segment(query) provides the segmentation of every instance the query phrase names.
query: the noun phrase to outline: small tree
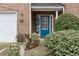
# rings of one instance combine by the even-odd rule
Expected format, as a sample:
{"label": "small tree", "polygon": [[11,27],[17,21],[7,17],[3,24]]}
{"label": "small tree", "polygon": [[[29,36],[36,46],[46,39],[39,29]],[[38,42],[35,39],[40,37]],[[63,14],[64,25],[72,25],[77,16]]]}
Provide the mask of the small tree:
{"label": "small tree", "polygon": [[55,23],[55,27],[56,31],[61,30],[65,30],[69,29],[72,30],[70,29],[79,30],[79,18],[78,17],[68,13],[66,13],[61,15],[57,18],[57,19]]}

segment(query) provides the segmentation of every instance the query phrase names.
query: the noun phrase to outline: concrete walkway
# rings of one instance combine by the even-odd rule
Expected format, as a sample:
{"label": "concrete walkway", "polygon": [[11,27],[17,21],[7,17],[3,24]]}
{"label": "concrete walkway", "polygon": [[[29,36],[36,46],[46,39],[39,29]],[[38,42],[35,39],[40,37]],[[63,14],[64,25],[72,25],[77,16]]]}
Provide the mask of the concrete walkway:
{"label": "concrete walkway", "polygon": [[42,44],[38,44],[40,45],[35,48],[28,50],[26,50],[25,55],[26,56],[44,56],[48,54],[49,53],[48,49]]}
{"label": "concrete walkway", "polygon": [[5,55],[6,53],[6,47],[7,49],[10,45],[10,43],[1,43],[0,41],[0,56],[7,56]]}
{"label": "concrete walkway", "polygon": [[1,50],[10,46],[10,43],[1,43],[0,41],[0,50]]}

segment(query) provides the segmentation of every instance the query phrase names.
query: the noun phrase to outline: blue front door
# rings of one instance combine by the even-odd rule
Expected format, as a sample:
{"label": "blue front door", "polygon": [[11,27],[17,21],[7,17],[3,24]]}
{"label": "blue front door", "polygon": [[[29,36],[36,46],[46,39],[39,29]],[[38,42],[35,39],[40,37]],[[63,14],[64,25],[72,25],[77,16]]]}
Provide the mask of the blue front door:
{"label": "blue front door", "polygon": [[40,36],[43,37],[44,37],[50,33],[50,28],[51,30],[50,26],[51,28],[50,23],[50,16],[40,16]]}

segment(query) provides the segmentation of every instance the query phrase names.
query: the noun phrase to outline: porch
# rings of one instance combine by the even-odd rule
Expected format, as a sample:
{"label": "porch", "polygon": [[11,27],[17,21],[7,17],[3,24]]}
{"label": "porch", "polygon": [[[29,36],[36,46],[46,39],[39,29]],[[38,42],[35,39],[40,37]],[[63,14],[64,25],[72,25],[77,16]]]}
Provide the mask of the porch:
{"label": "porch", "polygon": [[52,4],[46,3],[37,3],[39,4],[35,3],[32,3],[31,6],[31,32],[30,30],[31,33],[30,34],[34,32],[39,33],[37,34],[41,37],[44,37],[50,33],[54,32],[54,25],[55,27],[54,23],[55,21],[58,17],[60,15],[63,13],[64,13],[64,5],[60,4],[56,3],[58,4],[50,3]]}

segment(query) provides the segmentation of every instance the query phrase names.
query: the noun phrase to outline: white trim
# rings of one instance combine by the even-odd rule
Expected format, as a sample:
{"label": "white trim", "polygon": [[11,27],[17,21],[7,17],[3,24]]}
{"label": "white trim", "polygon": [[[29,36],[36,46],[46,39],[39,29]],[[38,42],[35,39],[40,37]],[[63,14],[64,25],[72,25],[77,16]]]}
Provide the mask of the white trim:
{"label": "white trim", "polygon": [[56,10],[56,20],[58,17],[58,10]]}
{"label": "white trim", "polygon": [[[40,14],[38,16],[39,17],[39,37],[41,33],[41,31],[40,31],[40,16],[49,16],[51,18],[53,16],[49,14]],[[53,21],[52,19],[54,18],[48,20],[50,20],[50,25],[49,26],[50,26],[49,28],[50,28],[49,33],[51,33],[51,30],[53,27],[52,27],[53,25],[51,24],[51,20]],[[51,27],[50,25],[52,25]]]}
{"label": "white trim", "polygon": [[53,15],[51,15],[52,19],[52,32],[54,32],[54,20]]}
{"label": "white trim", "polygon": [[49,14],[49,26],[48,24],[49,28],[49,33],[51,33],[51,16]]}
{"label": "white trim", "polygon": [[32,11],[54,11],[58,10],[59,11],[63,10],[63,8],[57,8],[59,9],[51,8],[33,8]]}
{"label": "white trim", "polygon": [[65,13],[65,10],[63,6],[63,13]]}
{"label": "white trim", "polygon": [[39,6],[33,6],[30,8],[64,8],[62,7],[58,6],[60,7],[56,6],[58,7],[52,6],[41,6],[43,7]]}
{"label": "white trim", "polygon": [[0,11],[0,13],[16,13],[17,15],[17,11]]}
{"label": "white trim", "polygon": [[51,34],[52,26],[52,22],[51,24],[52,18],[51,14],[50,16],[50,32]]}
{"label": "white trim", "polygon": [[[29,29],[30,39],[31,37],[31,31],[32,33],[31,28],[32,27],[31,24],[32,24],[31,19],[31,3],[29,3]],[[26,28],[27,28],[27,27],[26,26]]]}
{"label": "white trim", "polygon": [[39,23],[39,37],[41,32],[40,31],[40,15],[38,15]]}
{"label": "white trim", "polygon": [[59,5],[59,7],[51,6],[33,6],[31,7],[32,11],[54,11],[58,10],[59,11],[63,10],[64,7],[60,7]]}

